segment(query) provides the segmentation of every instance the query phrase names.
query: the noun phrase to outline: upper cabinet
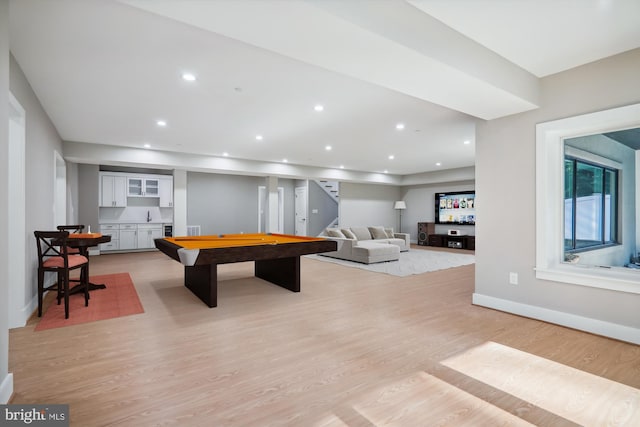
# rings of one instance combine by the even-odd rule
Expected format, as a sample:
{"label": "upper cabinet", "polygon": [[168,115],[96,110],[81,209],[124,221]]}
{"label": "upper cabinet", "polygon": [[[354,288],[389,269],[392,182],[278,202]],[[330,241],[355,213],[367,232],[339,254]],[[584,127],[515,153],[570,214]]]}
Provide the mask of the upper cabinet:
{"label": "upper cabinet", "polygon": [[128,196],[131,197],[159,197],[159,179],[155,178],[151,178],[142,176],[138,177],[129,176],[127,180]]}
{"label": "upper cabinet", "polygon": [[127,207],[127,197],[134,197],[155,198],[159,200],[159,207],[173,207],[173,177],[161,175],[150,175],[130,173],[112,172],[100,172],[99,207]]}
{"label": "upper cabinet", "polygon": [[160,196],[159,205],[161,207],[173,207],[173,178],[160,178],[159,181],[159,198]]}
{"label": "upper cabinet", "polygon": [[99,195],[100,207],[127,207],[127,184],[126,177],[117,175],[112,175],[104,173],[100,173],[100,182]]}

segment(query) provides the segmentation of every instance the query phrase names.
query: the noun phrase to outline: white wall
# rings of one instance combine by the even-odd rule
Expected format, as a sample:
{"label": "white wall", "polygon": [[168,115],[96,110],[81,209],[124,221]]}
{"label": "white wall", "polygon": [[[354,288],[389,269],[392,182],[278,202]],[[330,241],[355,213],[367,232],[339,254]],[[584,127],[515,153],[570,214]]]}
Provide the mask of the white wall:
{"label": "white wall", "polygon": [[360,184],[340,182],[340,196],[339,211],[340,225],[344,227],[359,226],[384,226],[398,228],[398,212],[393,208],[395,200],[400,200],[400,188],[396,186],[369,184]]}
{"label": "white wall", "polygon": [[[533,268],[536,262],[535,125],[539,123],[640,102],[640,48],[632,51],[554,75],[542,79],[541,107],[537,110],[478,124],[476,140],[476,191],[482,202],[477,205],[478,224],[476,228],[476,278],[474,302],[587,330],[595,330],[594,325],[599,325],[599,329],[623,330],[640,340],[640,295],[541,280],[536,280]],[[509,272],[519,273],[519,285],[509,285]]]}
{"label": "white wall", "polygon": [[[0,171],[3,171],[0,175],[0,228],[6,230],[10,227],[9,220],[9,202],[8,197],[9,181],[7,176],[9,151],[8,150],[9,92],[9,0],[0,0]],[[0,404],[6,403],[13,392],[13,378],[9,372],[8,361],[9,352],[8,347],[9,303],[8,258],[10,242],[4,239],[0,243]]]}

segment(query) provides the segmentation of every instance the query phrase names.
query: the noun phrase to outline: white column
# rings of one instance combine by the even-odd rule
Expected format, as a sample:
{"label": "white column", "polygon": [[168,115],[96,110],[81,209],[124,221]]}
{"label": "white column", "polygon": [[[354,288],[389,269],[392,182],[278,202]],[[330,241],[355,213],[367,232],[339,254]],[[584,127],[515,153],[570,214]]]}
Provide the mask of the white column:
{"label": "white column", "polygon": [[174,189],[173,200],[174,204],[173,211],[174,218],[173,223],[173,236],[187,236],[187,170],[174,170],[173,175],[173,181]]}
{"label": "white column", "polygon": [[265,225],[266,223],[266,231],[275,233],[279,232],[278,219],[279,204],[278,195],[278,178],[276,177],[270,176],[266,178],[267,196],[266,217]]}

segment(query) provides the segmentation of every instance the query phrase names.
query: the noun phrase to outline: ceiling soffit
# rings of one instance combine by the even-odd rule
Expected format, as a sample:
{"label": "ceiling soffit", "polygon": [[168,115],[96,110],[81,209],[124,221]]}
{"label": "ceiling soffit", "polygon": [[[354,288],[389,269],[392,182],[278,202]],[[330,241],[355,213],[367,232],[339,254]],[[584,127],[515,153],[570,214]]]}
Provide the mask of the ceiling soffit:
{"label": "ceiling soffit", "polygon": [[331,0],[320,2],[281,2],[259,1],[226,2],[121,0],[121,2],[186,24],[231,38],[307,63],[365,81],[483,119],[488,120],[537,108],[538,98],[538,78],[405,2],[370,2],[365,9],[360,3]]}

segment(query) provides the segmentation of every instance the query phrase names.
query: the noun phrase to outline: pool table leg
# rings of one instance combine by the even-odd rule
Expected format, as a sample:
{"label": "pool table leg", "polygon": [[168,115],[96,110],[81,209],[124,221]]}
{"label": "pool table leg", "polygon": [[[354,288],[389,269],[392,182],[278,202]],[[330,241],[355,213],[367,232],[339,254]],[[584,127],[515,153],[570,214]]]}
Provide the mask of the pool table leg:
{"label": "pool table leg", "polygon": [[217,307],[217,264],[213,264],[207,265],[185,266],[185,286],[206,304],[210,307]]}
{"label": "pool table leg", "polygon": [[255,261],[255,276],[268,281],[291,291],[296,292],[300,292],[300,256],[293,257],[267,260]]}

